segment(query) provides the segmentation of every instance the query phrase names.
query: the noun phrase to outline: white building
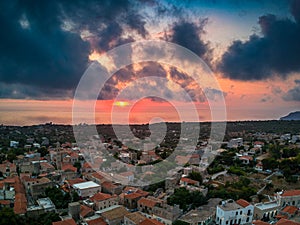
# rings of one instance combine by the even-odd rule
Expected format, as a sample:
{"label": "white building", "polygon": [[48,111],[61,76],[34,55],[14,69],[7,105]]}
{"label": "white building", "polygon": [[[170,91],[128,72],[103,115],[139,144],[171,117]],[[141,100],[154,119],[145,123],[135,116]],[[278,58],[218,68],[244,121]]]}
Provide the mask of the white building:
{"label": "white building", "polygon": [[240,199],[236,201],[231,200],[223,201],[222,200],[222,204],[217,206],[216,215],[216,224],[220,225],[247,224],[251,224],[253,217],[254,206],[245,200],[241,199]]}
{"label": "white building", "polygon": [[87,181],[89,182],[85,182],[74,184],[72,185],[73,189],[77,192],[79,196],[84,198],[87,197],[91,196],[98,192],[101,192],[101,186],[98,184],[92,181]]}
{"label": "white building", "polygon": [[17,148],[19,144],[19,142],[17,141],[10,141],[10,147],[12,147]]}
{"label": "white building", "polygon": [[278,192],[277,195],[277,200],[280,207],[284,207],[288,205],[293,206],[300,207],[300,190],[286,190],[288,191]]}
{"label": "white building", "polygon": [[239,147],[243,145],[243,138],[235,138],[233,139],[232,139],[228,142],[227,147],[230,148],[235,148]]}

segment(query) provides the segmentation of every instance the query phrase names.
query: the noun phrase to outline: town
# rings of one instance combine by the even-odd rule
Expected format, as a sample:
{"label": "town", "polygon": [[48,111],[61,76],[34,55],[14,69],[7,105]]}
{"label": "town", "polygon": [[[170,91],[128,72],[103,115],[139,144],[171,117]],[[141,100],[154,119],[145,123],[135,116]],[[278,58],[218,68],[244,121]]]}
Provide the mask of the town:
{"label": "town", "polygon": [[[92,225],[120,225],[206,225],[213,224],[222,225],[245,224],[265,225],[270,224],[282,225],[287,224],[300,224],[300,144],[300,121],[272,121],[250,121],[228,122],[224,141],[216,143],[209,139],[210,123],[200,123],[201,131],[194,147],[190,144],[193,137],[180,137],[180,123],[168,123],[166,136],[158,145],[150,137],[149,125],[131,125],[131,130],[135,137],[134,139],[117,139],[111,125],[97,125],[98,134],[88,137],[84,143],[77,143],[73,134],[72,126],[48,123],[34,126],[0,126],[0,224],[5,224],[10,221],[20,224],[32,224],[67,225],[73,224]],[[142,146],[138,150],[130,146]],[[178,154],[174,155],[175,149],[178,149]],[[196,122],[191,127],[200,125]]]}

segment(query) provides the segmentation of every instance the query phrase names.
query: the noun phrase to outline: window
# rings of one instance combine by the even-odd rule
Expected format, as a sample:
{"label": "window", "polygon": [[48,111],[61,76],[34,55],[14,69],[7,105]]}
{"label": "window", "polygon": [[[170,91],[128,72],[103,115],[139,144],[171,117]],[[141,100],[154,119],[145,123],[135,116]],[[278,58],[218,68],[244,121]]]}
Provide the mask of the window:
{"label": "window", "polygon": [[238,215],[238,211],[236,211],[236,215]]}
{"label": "window", "polygon": [[240,211],[240,215],[242,215],[242,211]]}
{"label": "window", "polygon": [[247,216],[246,222],[249,222],[250,218],[248,217]]}
{"label": "window", "polygon": [[226,221],[226,225],[228,225],[228,221]]}

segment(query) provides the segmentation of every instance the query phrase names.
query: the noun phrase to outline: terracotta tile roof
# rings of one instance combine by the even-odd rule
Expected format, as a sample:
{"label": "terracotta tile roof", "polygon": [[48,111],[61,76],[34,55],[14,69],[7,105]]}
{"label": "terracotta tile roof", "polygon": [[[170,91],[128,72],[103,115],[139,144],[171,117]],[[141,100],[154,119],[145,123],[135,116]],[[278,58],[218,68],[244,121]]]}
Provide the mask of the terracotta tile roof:
{"label": "terracotta tile roof", "polygon": [[91,220],[86,221],[88,225],[107,225],[107,224],[100,216],[99,218]]}
{"label": "terracotta tile roof", "polygon": [[89,207],[84,205],[80,205],[80,215],[83,219],[84,218],[94,212],[94,210]]}
{"label": "terracotta tile roof", "polygon": [[146,219],[139,224],[140,225],[164,225],[164,224],[154,219],[147,219],[149,218]]}
{"label": "terracotta tile roof", "polygon": [[253,157],[251,156],[246,155],[239,157],[240,160],[245,159],[251,161],[253,160]]}
{"label": "terracotta tile roof", "polygon": [[95,172],[91,174],[93,177],[100,180],[105,179],[105,177],[98,172]]}
{"label": "terracotta tile roof", "polygon": [[281,219],[275,224],[278,225],[300,225],[300,223],[293,221],[282,218],[283,219]]}
{"label": "terracotta tile roof", "polygon": [[287,206],[281,211],[287,213],[291,215],[295,214],[298,210],[299,209],[295,206]]}
{"label": "terracotta tile roof", "polygon": [[138,193],[132,193],[125,195],[124,198],[131,199],[136,199],[142,197],[142,194]]}
{"label": "terracotta tile roof", "polygon": [[115,208],[108,211],[104,212],[100,215],[103,215],[101,216],[108,220],[114,220],[119,218],[123,218],[126,215],[130,213],[126,210],[126,208],[122,206],[119,207]]}
{"label": "terracotta tile roof", "polygon": [[85,182],[87,181],[81,178],[76,178],[74,179],[67,180],[67,181],[69,184],[69,185],[73,186],[72,185]]}
{"label": "terracotta tile roof", "polygon": [[104,193],[99,192],[97,193],[91,197],[90,196],[90,200],[95,201],[102,201],[107,199],[112,198],[112,195]]}
{"label": "terracotta tile roof", "polygon": [[141,190],[142,189],[137,189],[136,193],[140,194],[144,197],[148,196],[149,194],[149,192]]}
{"label": "terracotta tile roof", "polygon": [[236,203],[245,208],[246,207],[250,205],[251,204],[247,201],[243,199],[240,199],[236,201]]}
{"label": "terracotta tile roof", "polygon": [[77,168],[70,164],[63,164],[62,167],[63,172],[64,171],[68,171],[77,172]]}
{"label": "terracotta tile roof", "polygon": [[24,193],[16,193],[15,196],[14,208],[14,212],[17,214],[25,214],[27,210],[27,201],[26,197]]}
{"label": "terracotta tile roof", "polygon": [[104,188],[108,189],[112,189],[118,187],[116,185],[111,182],[107,181],[103,182],[101,186]]}
{"label": "terracotta tile roof", "polygon": [[282,195],[283,197],[292,196],[299,196],[300,194],[300,190],[286,190],[288,191],[284,191]]}
{"label": "terracotta tile roof", "polygon": [[47,162],[41,162],[40,165],[42,168],[49,169],[55,169],[55,167],[49,163]]}
{"label": "terracotta tile roof", "polygon": [[52,225],[77,225],[75,221],[73,220],[75,219],[67,219],[67,220],[55,222],[52,222]]}
{"label": "terracotta tile roof", "polygon": [[141,198],[138,202],[138,205],[141,205],[146,206],[151,208],[155,206],[158,202],[152,199],[145,198]]}
{"label": "terracotta tile roof", "polygon": [[91,163],[85,162],[82,167],[83,168],[92,168],[90,164]]}
{"label": "terracotta tile roof", "polygon": [[269,223],[261,221],[262,220],[256,220],[252,222],[254,225],[269,225]]}
{"label": "terracotta tile roof", "polygon": [[191,179],[189,178],[184,177],[179,180],[182,182],[184,182],[190,184],[197,184],[200,182]]}
{"label": "terracotta tile roof", "polygon": [[135,212],[125,215],[126,219],[127,218],[136,224],[138,224],[145,220],[147,218],[144,216],[139,212]]}
{"label": "terracotta tile roof", "polygon": [[0,205],[10,205],[10,200],[0,200]]}

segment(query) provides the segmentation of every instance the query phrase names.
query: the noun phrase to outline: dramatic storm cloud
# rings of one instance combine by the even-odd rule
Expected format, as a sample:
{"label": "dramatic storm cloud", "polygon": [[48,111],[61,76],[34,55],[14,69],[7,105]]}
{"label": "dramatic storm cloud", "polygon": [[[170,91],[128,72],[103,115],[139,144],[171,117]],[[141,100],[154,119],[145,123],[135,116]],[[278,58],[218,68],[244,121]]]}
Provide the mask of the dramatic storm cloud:
{"label": "dramatic storm cloud", "polygon": [[259,23],[261,30],[261,35],[252,34],[249,38],[249,40],[243,42],[239,40],[233,42],[232,44],[223,55],[220,64],[218,65],[221,72],[228,78],[240,80],[259,80],[268,78],[274,75],[277,75],[284,78],[293,72],[300,72],[300,46],[299,42],[300,38],[300,19],[299,1],[296,0],[291,3],[291,12],[294,18],[279,18],[271,14],[259,17]]}
{"label": "dramatic storm cloud", "polygon": [[207,23],[208,19],[203,19],[205,20],[199,20],[199,22],[198,23],[188,22],[185,20],[180,20],[179,22],[175,22],[171,30],[171,35],[167,36],[167,40],[182,46],[192,51],[207,62],[208,63],[210,63],[211,51],[209,44],[204,41],[202,36],[205,32],[204,28]]}
{"label": "dramatic storm cloud", "polygon": [[[116,98],[119,93],[129,84],[141,78],[147,77],[151,82],[151,76],[165,78],[165,81],[161,83],[157,83],[157,81],[147,84],[143,83],[137,88],[139,89],[133,92],[132,86],[130,90],[130,95],[127,95],[128,99],[133,100],[138,99],[141,95],[145,96],[149,96],[153,101],[161,101],[161,99],[157,99],[152,97],[149,93],[153,93],[153,90],[156,90],[156,93],[163,93],[171,99],[176,100],[185,101],[189,101],[189,99],[196,102],[203,102],[207,100],[208,97],[211,100],[217,100],[217,96],[221,94],[215,90],[206,89],[207,96],[204,95],[203,91],[195,81],[189,75],[184,72],[178,70],[176,67],[164,65],[154,62],[146,62],[138,64],[138,68],[133,68],[137,66],[135,65],[128,66],[120,70],[109,79],[102,90],[99,95],[99,99],[103,100],[112,99]],[[177,84],[178,86],[177,88],[173,88],[168,84],[167,79]],[[187,94],[190,96],[187,99],[182,93],[182,90]],[[182,89],[180,92],[179,87]]]}
{"label": "dramatic storm cloud", "polygon": [[[0,47],[1,51],[0,60],[0,85],[6,87],[1,93],[1,97],[8,98],[21,98],[25,97],[36,98],[40,98],[45,95],[57,97],[58,93],[67,93],[69,96],[61,96],[61,98],[72,97],[72,93],[68,90],[74,90],[89,63],[89,56],[94,49],[98,49],[100,52],[106,51],[118,45],[129,42],[134,41],[132,37],[124,35],[124,26],[129,27],[132,31],[136,31],[137,35],[146,36],[147,32],[144,27],[145,23],[142,16],[138,15],[134,7],[131,7],[129,1],[82,1],[78,0],[68,4],[64,1],[40,1],[36,2],[24,1],[1,1],[0,26],[2,30],[0,38]],[[18,95],[12,95],[9,93],[16,93],[17,90]],[[31,85],[34,91],[29,91]]]}

